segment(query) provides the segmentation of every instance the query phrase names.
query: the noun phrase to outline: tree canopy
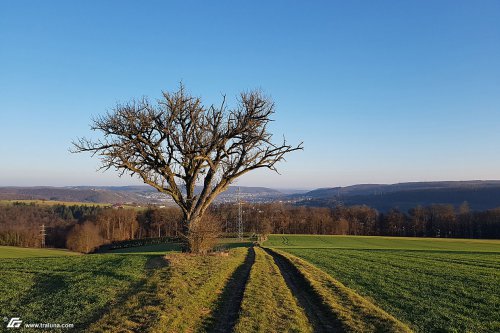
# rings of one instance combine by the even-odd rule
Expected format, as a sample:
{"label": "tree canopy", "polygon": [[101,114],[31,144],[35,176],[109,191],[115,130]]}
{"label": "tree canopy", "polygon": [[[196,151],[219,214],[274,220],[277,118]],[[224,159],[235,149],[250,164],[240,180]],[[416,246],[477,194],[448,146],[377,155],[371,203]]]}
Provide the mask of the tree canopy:
{"label": "tree canopy", "polygon": [[[191,222],[201,218],[211,202],[237,178],[250,171],[261,168],[266,168],[277,171],[276,164],[284,159],[285,154],[302,149],[302,144],[295,146],[288,144],[285,139],[279,144],[274,143],[268,126],[275,111],[275,103],[259,91],[241,92],[235,107],[228,107],[225,96],[219,106],[205,106],[200,98],[188,94],[182,83],[176,92],[163,92],[161,98],[155,104],[146,98],[124,104],[118,104],[113,110],[93,119],[92,130],[100,132],[104,137],[96,140],[81,138],[74,142],[74,152],[89,152],[100,157],[103,169],[114,168],[124,174],[136,175],[159,191],[170,195],[182,210],[187,228]],[[196,184],[201,185],[201,191],[195,191]]]}

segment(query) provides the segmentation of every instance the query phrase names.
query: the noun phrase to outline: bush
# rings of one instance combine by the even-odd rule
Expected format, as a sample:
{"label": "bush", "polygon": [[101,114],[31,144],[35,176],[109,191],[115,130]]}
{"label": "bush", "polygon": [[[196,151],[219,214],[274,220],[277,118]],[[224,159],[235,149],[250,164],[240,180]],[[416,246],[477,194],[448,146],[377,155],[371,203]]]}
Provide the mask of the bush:
{"label": "bush", "polygon": [[73,228],[69,234],[67,240],[67,248],[73,251],[88,253],[92,251],[103,243],[103,239],[99,232],[99,228],[91,222],[87,221],[81,225],[76,224]]}
{"label": "bush", "polygon": [[96,248],[94,252],[99,253],[105,252],[113,250],[136,247],[169,243],[180,241],[179,238],[175,237],[165,236],[166,237],[146,238],[129,240],[112,242],[113,243],[104,244]]}
{"label": "bush", "polygon": [[187,239],[189,247],[190,252],[194,253],[205,254],[212,250],[217,244],[219,235],[221,234],[221,226],[219,222],[216,217],[208,213],[206,213],[203,218],[194,222],[190,225],[188,239]]}

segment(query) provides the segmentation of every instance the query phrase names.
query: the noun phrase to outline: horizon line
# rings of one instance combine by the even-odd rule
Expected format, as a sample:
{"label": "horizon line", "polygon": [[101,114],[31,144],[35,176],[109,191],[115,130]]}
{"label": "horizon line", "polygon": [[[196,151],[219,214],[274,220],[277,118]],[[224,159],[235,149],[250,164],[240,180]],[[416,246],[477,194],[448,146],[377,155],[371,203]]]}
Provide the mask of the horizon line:
{"label": "horizon line", "polygon": [[[342,186],[338,185],[315,187],[290,187],[276,186],[254,185],[231,185],[228,187],[263,188],[275,189],[294,190],[303,190],[320,189],[341,188],[364,185],[396,185],[400,184],[423,183],[442,183],[446,182],[450,183],[471,182],[500,182],[500,179],[470,179],[466,180],[433,180],[411,181],[407,181],[391,183],[355,183]],[[97,188],[110,187],[114,188],[127,187],[149,187],[154,188],[149,185],[145,184],[114,185],[0,185],[0,188],[63,188],[90,187]]]}

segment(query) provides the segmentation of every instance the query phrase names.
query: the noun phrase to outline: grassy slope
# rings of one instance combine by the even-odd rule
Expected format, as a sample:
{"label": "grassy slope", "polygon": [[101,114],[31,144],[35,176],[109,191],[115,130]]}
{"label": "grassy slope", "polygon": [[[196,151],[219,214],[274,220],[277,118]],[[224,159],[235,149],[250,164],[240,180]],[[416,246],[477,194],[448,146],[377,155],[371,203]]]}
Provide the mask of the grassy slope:
{"label": "grassy slope", "polygon": [[231,251],[229,257],[215,256],[193,256],[182,254],[169,254],[168,259],[168,266],[158,269],[149,276],[147,283],[142,286],[121,305],[115,307],[91,327],[89,331],[94,332],[124,332],[128,331],[145,332],[184,332],[203,331],[206,326],[210,324],[210,316],[217,305],[217,301],[227,281],[239,265],[244,261],[248,249],[240,248]]}
{"label": "grassy slope", "polygon": [[115,301],[117,297],[139,282],[144,276],[148,256],[92,255],[68,256],[42,258],[0,259],[0,308],[2,317],[10,317],[19,316],[25,322],[73,323],[79,331],[96,318],[104,309]]}
{"label": "grassy slope", "polygon": [[50,249],[42,248],[44,249],[36,248],[27,248],[7,246],[0,246],[0,258],[17,258],[40,257],[47,257],[64,256],[79,255],[79,253],[73,252],[67,250],[57,249]]}
{"label": "grassy slope", "polygon": [[312,328],[307,319],[304,312],[299,306],[295,298],[293,297],[272,257],[259,248],[255,248],[256,256],[245,291],[241,307],[239,320],[235,328],[235,332],[312,332]]}
{"label": "grassy slope", "polygon": [[[416,331],[425,332],[430,331],[495,332],[500,330],[499,292],[500,278],[500,241],[466,240],[416,239],[390,238],[334,236],[286,236],[272,236],[269,243],[282,246],[284,250],[307,260],[361,294],[369,297],[386,310],[400,319],[411,324]],[[334,248],[326,249],[324,244],[328,244],[332,247],[353,247],[350,249]],[[372,250],[366,249],[371,244]],[[410,249],[404,249],[405,244]]]}

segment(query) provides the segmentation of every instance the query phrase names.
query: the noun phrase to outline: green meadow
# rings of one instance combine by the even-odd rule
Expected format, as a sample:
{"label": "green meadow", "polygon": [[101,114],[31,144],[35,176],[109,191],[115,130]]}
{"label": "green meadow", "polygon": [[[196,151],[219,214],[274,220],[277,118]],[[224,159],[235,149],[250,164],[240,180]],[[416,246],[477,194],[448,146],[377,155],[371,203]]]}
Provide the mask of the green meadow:
{"label": "green meadow", "polygon": [[0,316],[9,318],[18,316],[25,322],[73,323],[77,332],[166,331],[191,332],[234,331],[314,331],[332,327],[340,327],[347,332],[383,330],[394,332],[407,327],[416,332],[500,332],[500,242],[484,240],[397,238],[386,237],[271,235],[262,249],[247,250],[253,243],[234,239],[222,240],[219,247],[227,250],[221,255],[188,255],[180,253],[178,244],[169,243],[117,250],[102,254],[80,255],[65,250],[0,247]]}
{"label": "green meadow", "polygon": [[278,248],[308,261],[404,322],[417,332],[496,332],[500,331],[500,254],[500,240],[431,239],[384,237],[337,236],[271,235],[265,245]]}
{"label": "green meadow", "polygon": [[271,235],[265,243],[265,246],[281,248],[336,248],[359,249],[365,249],[369,250],[376,249],[428,250],[467,251],[482,252],[500,252],[500,240],[466,239],[440,238],[395,237],[371,236],[352,236],[308,235]]}
{"label": "green meadow", "polygon": [[29,248],[25,248],[9,246],[0,246],[0,258],[17,258],[40,257],[47,257],[66,256],[79,255],[79,253],[72,252],[67,250],[57,249],[49,249]]}
{"label": "green meadow", "polygon": [[[83,255],[73,256],[61,255],[61,256],[4,258],[0,259],[0,315],[7,318],[18,317],[25,322],[73,323],[78,328],[86,327],[97,318],[113,302],[123,294],[131,290],[144,279],[148,260],[148,256],[98,255]],[[47,250],[40,250],[41,254],[45,254]],[[4,257],[4,247],[0,251]]]}

